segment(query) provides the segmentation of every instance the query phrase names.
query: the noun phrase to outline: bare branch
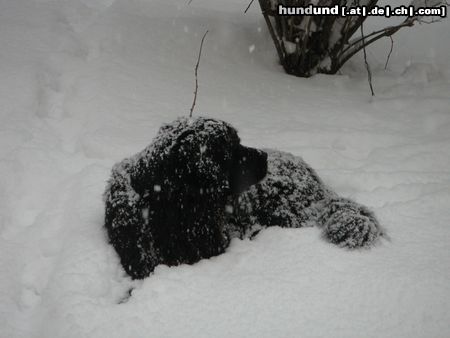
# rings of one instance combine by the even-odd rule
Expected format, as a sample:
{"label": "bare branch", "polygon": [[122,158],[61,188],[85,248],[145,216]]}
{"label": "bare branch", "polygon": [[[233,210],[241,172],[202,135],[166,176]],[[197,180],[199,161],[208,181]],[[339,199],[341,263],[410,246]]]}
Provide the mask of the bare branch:
{"label": "bare branch", "polygon": [[198,89],[198,71],[201,55],[204,41],[206,36],[208,32],[208,29],[203,36],[202,40],[201,41],[198,57],[197,63],[195,69],[195,86],[194,97],[191,109],[190,108],[190,112],[189,117],[192,117],[193,112],[196,102],[197,95]]}
{"label": "bare branch", "polygon": [[362,23],[360,27],[361,29],[361,33],[363,41],[363,45],[364,59],[368,75],[368,80],[372,96],[376,96],[375,95],[372,82],[372,75],[371,71],[370,66],[367,60],[367,55],[364,40],[364,34],[363,25]]}
{"label": "bare branch", "polygon": [[251,0],[251,1],[248,5],[244,12],[244,13],[248,13],[247,12],[251,6],[253,4],[254,0]]}
{"label": "bare branch", "polygon": [[[386,27],[380,30],[375,31],[364,37],[358,38],[350,41],[348,45],[339,56],[338,64],[342,65],[363,48],[384,37],[390,37],[402,28],[405,27],[411,27],[417,22],[430,23],[425,21],[420,17],[416,16],[407,18],[401,23],[399,25]],[[416,8],[423,6],[434,7],[441,5],[448,5],[446,0],[412,0],[410,4]],[[366,38],[373,37],[370,39]]]}
{"label": "bare branch", "polygon": [[[374,32],[370,34],[364,39],[360,39],[352,44],[346,50],[342,55],[339,60],[339,64],[343,64],[347,61],[354,55],[360,51],[361,49],[382,38],[383,37],[388,37],[394,34],[399,30],[404,27],[408,27],[413,25],[415,21],[408,21],[408,20],[396,26],[387,27],[375,33],[378,34],[374,36]],[[371,39],[365,40],[366,38],[372,36],[373,36]]]}
{"label": "bare branch", "polygon": [[272,23],[268,14],[268,10],[264,1],[265,0],[259,0],[259,1],[263,16],[265,20],[270,34],[275,46],[279,59],[282,64],[282,65],[286,70],[286,66],[284,60],[286,59],[284,58],[285,54],[284,47],[280,42],[274,30]]}
{"label": "bare branch", "polygon": [[387,69],[389,61],[390,61],[390,58],[393,51],[394,41],[392,37],[393,36],[390,36],[391,44],[390,50],[385,64],[385,70]]}

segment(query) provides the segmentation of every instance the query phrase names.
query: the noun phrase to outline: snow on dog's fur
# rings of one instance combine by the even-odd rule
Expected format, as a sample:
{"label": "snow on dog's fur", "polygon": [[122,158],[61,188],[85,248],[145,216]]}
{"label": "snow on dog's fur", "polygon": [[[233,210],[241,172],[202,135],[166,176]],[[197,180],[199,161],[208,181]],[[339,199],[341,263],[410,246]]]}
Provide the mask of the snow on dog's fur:
{"label": "snow on dog's fur", "polygon": [[237,194],[263,178],[267,168],[267,155],[262,151],[242,146],[235,129],[225,122],[206,118],[180,118],[175,121],[162,127],[150,146],[134,156],[115,165],[105,193],[106,212],[105,223],[110,241],[116,250],[126,272],[133,278],[143,278],[149,275],[158,264],[176,265],[184,263],[192,263],[222,253],[227,246],[230,239],[225,229],[227,198],[233,194]]}
{"label": "snow on dog's fur", "polygon": [[119,255],[123,268],[133,278],[143,278],[149,275],[158,264],[176,265],[184,263],[192,264],[199,260],[223,253],[232,237],[243,237],[267,226],[297,227],[308,226],[316,223],[324,227],[324,236],[334,243],[352,248],[366,246],[376,240],[381,233],[377,220],[368,209],[350,200],[341,198],[325,187],[314,171],[300,158],[287,153],[271,150],[263,151],[242,146],[235,129],[223,121],[199,117],[195,118],[180,118],[169,124],[162,126],[152,144],[139,153],[115,165],[104,195],[106,207],[105,224],[110,241]]}
{"label": "snow on dog's fur", "polygon": [[232,197],[230,202],[233,206],[233,213],[229,218],[228,226],[231,232],[240,237],[253,234],[263,227],[276,226],[295,228],[316,225],[323,227],[323,235],[329,241],[343,247],[356,248],[371,245],[381,234],[381,228],[373,213],[365,207],[349,199],[340,197],[335,193],[325,186],[314,170],[299,157],[285,152],[269,149],[264,149],[268,156],[268,171],[266,177],[260,182],[238,196]]}

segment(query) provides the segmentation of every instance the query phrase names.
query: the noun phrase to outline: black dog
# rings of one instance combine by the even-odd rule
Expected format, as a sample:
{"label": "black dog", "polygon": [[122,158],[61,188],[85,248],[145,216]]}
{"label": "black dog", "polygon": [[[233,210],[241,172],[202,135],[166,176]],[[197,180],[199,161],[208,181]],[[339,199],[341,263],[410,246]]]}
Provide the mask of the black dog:
{"label": "black dog", "polygon": [[266,152],[242,146],[234,128],[223,121],[204,118],[181,118],[162,127],[151,145],[138,154],[115,165],[105,193],[106,212],[105,225],[111,242],[118,254],[125,271],[133,278],[143,278],[149,275],[158,264],[176,265],[184,263],[190,264],[224,252],[232,237],[243,237],[256,231],[261,227],[276,225],[287,227],[301,227],[316,223],[325,227],[324,235],[332,242],[349,247],[365,246],[373,242],[381,233],[378,222],[370,211],[352,201],[338,197],[324,186],[313,170],[299,158],[289,154],[275,151]]}
{"label": "black dog", "polygon": [[118,254],[125,271],[133,278],[143,278],[149,275],[158,264],[177,265],[183,263],[190,264],[222,253],[228,245],[230,239],[225,230],[227,198],[234,194],[238,194],[263,178],[267,170],[267,153],[242,146],[234,128],[224,122],[210,119],[200,118],[193,119],[181,118],[174,122],[163,126],[151,145],[138,154],[115,165],[105,193],[106,212],[105,225],[111,242]]}

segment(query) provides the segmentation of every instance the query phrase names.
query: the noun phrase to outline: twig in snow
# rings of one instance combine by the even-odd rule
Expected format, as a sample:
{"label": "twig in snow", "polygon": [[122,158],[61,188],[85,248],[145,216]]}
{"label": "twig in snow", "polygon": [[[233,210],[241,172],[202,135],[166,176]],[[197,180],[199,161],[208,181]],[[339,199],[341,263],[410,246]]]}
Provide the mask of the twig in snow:
{"label": "twig in snow", "polygon": [[363,45],[364,59],[368,75],[368,80],[370,87],[372,96],[376,96],[375,95],[372,83],[372,72],[371,74],[370,66],[367,60],[366,45],[365,46],[364,35],[363,24],[360,25],[361,29],[362,41]]}
{"label": "twig in snow", "polygon": [[390,58],[393,51],[394,41],[392,37],[393,36],[389,36],[391,41],[391,45],[390,49],[385,65],[385,70],[387,69],[389,61],[390,61]]}
{"label": "twig in snow", "polygon": [[198,69],[200,61],[202,51],[204,40],[208,32],[208,29],[203,36],[200,47],[198,57],[197,63],[195,69],[195,86],[194,97],[192,105],[190,112],[189,117],[192,117],[193,112],[196,102],[197,95],[198,89]]}
{"label": "twig in snow", "polygon": [[244,12],[244,13],[248,13],[247,12],[251,6],[253,4],[254,0],[251,0]]}

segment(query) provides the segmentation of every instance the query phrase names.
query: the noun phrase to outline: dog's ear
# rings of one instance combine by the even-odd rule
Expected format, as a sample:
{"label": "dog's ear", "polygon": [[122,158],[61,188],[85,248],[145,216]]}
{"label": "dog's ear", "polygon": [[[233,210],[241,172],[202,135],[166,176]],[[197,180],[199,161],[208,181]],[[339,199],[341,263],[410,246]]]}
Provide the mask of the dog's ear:
{"label": "dog's ear", "polygon": [[234,153],[233,164],[231,172],[231,189],[233,193],[240,193],[244,191],[264,178],[267,172],[267,153],[263,151],[254,148],[246,147],[240,145]]}

